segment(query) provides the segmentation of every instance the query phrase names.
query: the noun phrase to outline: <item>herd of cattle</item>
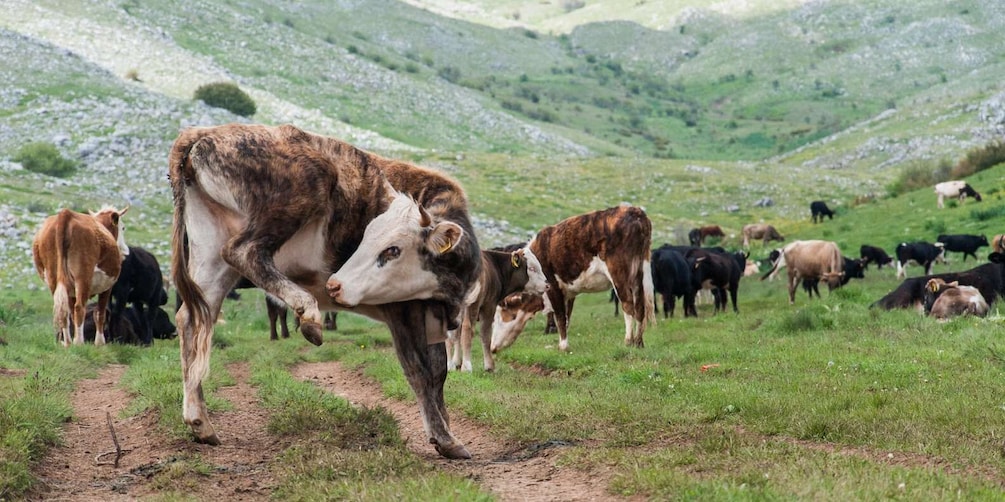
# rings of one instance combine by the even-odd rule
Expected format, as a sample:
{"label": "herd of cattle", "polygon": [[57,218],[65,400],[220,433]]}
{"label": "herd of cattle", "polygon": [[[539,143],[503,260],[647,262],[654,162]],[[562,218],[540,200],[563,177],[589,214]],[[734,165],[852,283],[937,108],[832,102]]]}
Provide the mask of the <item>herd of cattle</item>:
{"label": "herd of cattle", "polygon": [[[448,367],[471,371],[471,342],[479,322],[485,370],[493,370],[492,354],[512,344],[529,319],[541,311],[553,317],[561,350],[568,350],[568,328],[577,294],[610,290],[623,307],[626,346],[642,347],[646,326],[655,320],[657,293],[666,317],[673,316],[677,298],[682,300],[684,317],[696,316],[698,291],[710,290],[715,312],[736,309],[740,277],[759,273],[748,252],[702,246],[706,238],[726,236],[715,224],[690,231],[690,246],[651,246],[651,222],[642,209],[628,204],[574,216],[540,230],[530,241],[495,250],[480,250],[469,217],[466,194],[457,182],[439,172],[381,157],[335,139],[311,134],[293,126],[230,125],[182,130],[169,155],[169,175],[174,201],[171,279],[180,300],[175,317],[179,337],[184,386],[183,417],[200,443],[220,444],[206,408],[201,385],[208,373],[212,332],[224,299],[237,287],[259,287],[267,293],[273,339],[276,319],[291,308],[307,341],[322,344],[322,312],[348,309],[386,323],[391,332],[399,361],[416,396],[430,443],[446,458],[470,458],[468,451],[449,431],[442,390]],[[64,346],[92,336],[97,345],[109,339],[148,344],[156,337],[173,337],[175,329],[162,308],[168,299],[160,267],[149,251],[125,245],[119,222],[128,209],[107,208],[87,215],[65,209],[45,220],[33,242],[34,265],[54,297],[53,319],[58,339]],[[948,251],[971,256],[989,241],[979,236],[944,235],[934,244],[919,242],[898,245],[893,259],[878,247],[862,246],[860,259],[845,258],[834,242],[818,240],[791,241],[770,254],[771,268],[762,281],[786,269],[790,303],[800,283],[812,297],[821,281],[836,289],[872,264],[882,268],[896,261],[899,276],[905,276],[909,261],[925,266],[925,276],[908,279],[874,305],[884,308],[918,307],[939,317],[987,313],[987,305],[1005,293],[1005,260],[999,235],[990,262],[965,272],[930,276],[931,265]],[[786,239],[771,225],[753,224],[742,228],[743,249],[759,239],[764,245]],[[944,197],[981,197],[967,184],[938,185],[940,208]],[[814,223],[835,216],[822,200],[810,204]],[[89,318],[84,303],[95,294],[98,298]]]}

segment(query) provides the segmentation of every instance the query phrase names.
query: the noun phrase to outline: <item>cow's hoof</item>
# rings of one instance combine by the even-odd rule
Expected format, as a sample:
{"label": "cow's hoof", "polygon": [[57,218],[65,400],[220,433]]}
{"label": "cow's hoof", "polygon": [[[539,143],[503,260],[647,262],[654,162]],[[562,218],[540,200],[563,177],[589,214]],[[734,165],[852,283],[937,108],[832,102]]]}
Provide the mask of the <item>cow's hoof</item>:
{"label": "cow's hoof", "polygon": [[434,444],[436,451],[442,456],[449,459],[471,459],[471,455],[463,445],[455,441],[445,445],[437,443],[435,439],[430,439],[430,442]]}
{"label": "cow's hoof", "polygon": [[300,329],[305,339],[316,346],[322,345],[323,341],[323,337],[321,325],[319,323],[309,322],[301,323]]}
{"label": "cow's hoof", "polygon": [[206,444],[213,446],[220,446],[221,442],[218,437],[215,433],[214,433],[206,437],[195,437],[195,441],[199,443]]}

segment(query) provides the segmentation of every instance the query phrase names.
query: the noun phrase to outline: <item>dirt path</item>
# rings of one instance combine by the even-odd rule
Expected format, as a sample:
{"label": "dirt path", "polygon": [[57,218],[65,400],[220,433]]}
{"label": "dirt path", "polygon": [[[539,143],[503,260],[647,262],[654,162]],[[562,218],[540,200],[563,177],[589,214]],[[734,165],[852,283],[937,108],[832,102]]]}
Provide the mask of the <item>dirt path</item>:
{"label": "dirt path", "polygon": [[356,405],[385,408],[397,419],[402,436],[408,441],[409,448],[425,460],[447,471],[451,471],[471,479],[492,492],[501,501],[586,501],[609,500],[618,498],[606,492],[609,476],[605,473],[585,473],[569,467],[555,466],[555,458],[562,445],[553,442],[523,447],[507,444],[492,436],[487,428],[457,414],[451,415],[451,430],[466,446],[473,456],[471,461],[452,461],[440,457],[428,443],[415,401],[397,401],[385,397],[378,384],[358,372],[345,369],[336,362],[300,364],[291,371],[295,377],[310,381]]}
{"label": "dirt path", "polygon": [[[214,414],[213,418],[224,444],[217,447],[203,446],[186,439],[172,439],[157,430],[156,417],[151,414],[122,418],[121,414],[131,397],[118,385],[126,366],[114,365],[104,368],[96,379],[81,380],[72,396],[73,418],[64,427],[64,445],[53,449],[35,470],[42,484],[29,498],[34,500],[111,501],[130,501],[148,495],[173,491],[206,500],[267,500],[274,482],[267,464],[287,446],[266,432],[267,414],[258,404],[255,391],[250,384],[247,364],[237,364],[227,367],[238,384],[219,389],[218,395],[233,404],[233,410]],[[194,460],[212,467],[212,476],[206,477],[179,467]],[[123,454],[117,468],[113,464],[115,449],[107,423],[109,415]]]}

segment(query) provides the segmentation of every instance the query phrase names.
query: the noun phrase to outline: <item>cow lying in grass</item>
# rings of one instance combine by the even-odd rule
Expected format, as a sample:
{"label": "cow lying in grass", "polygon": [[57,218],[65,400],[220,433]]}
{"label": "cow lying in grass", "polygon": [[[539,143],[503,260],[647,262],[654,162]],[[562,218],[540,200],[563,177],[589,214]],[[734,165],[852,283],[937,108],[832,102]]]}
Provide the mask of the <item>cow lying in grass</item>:
{"label": "cow lying in grass", "polygon": [[926,285],[930,279],[936,278],[948,283],[955,282],[961,285],[972,286],[976,288],[988,304],[992,305],[997,299],[1005,294],[1005,254],[997,253],[992,253],[988,258],[991,263],[984,264],[969,270],[916,277],[906,279],[894,290],[875,302],[871,306],[889,310],[897,308],[915,308],[921,312],[925,312],[925,297]]}
{"label": "cow lying in grass", "polygon": [[939,278],[932,278],[927,281],[925,303],[928,314],[940,320],[947,320],[952,317],[964,315],[971,315],[981,317],[985,317],[990,309],[988,304],[977,288],[970,286],[960,285],[957,281],[947,282]]}

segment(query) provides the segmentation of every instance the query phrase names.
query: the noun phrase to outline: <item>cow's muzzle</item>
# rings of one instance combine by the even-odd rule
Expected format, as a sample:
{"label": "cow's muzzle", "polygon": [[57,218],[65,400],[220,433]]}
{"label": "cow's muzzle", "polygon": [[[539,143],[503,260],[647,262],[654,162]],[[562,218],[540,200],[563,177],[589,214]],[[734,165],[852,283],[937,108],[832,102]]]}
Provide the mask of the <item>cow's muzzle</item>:
{"label": "cow's muzzle", "polygon": [[340,281],[331,276],[326,283],[326,291],[334,304],[345,307],[352,307],[355,306],[345,301],[342,295],[343,290],[341,281]]}

